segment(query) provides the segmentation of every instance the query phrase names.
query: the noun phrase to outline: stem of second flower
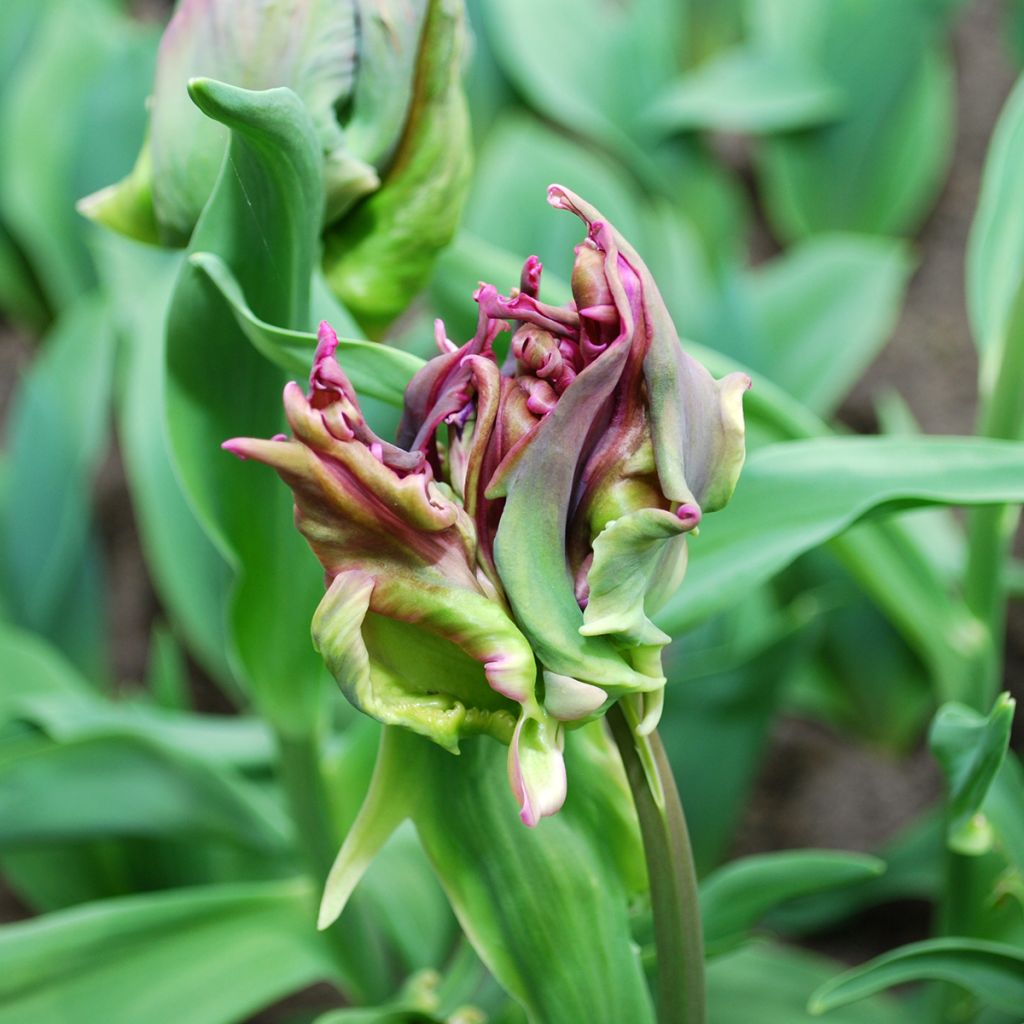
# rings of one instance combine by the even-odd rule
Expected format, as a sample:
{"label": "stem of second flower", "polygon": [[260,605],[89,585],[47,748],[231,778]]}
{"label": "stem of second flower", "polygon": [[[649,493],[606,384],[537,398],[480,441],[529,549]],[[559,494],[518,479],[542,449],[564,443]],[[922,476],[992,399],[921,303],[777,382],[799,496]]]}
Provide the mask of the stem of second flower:
{"label": "stem of second flower", "polygon": [[[606,716],[625,768],[640,824],[649,878],[657,955],[658,1024],[706,1024],[703,938],[695,868],[684,813],[662,743],[656,732],[647,737],[637,738],[620,704],[616,704]],[[662,793],[654,793],[648,773],[654,771]],[[645,745],[644,757],[638,747]]]}

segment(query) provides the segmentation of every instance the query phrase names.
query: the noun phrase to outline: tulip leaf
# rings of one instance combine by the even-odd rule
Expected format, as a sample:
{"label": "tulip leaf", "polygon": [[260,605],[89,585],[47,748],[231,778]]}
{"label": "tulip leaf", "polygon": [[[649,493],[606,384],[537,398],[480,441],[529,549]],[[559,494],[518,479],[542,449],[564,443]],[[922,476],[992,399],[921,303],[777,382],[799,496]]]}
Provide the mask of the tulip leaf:
{"label": "tulip leaf", "polygon": [[838,235],[819,235],[798,244],[750,276],[751,313],[761,333],[748,361],[819,415],[829,416],[874,359],[894,328],[913,265],[906,245],[894,239]]}
{"label": "tulip leaf", "polygon": [[[573,781],[564,809],[532,829],[523,828],[508,784],[505,748],[486,737],[464,738],[457,757],[405,729],[387,728],[367,801],[345,843],[327,886],[320,918],[325,923],[336,915],[364,868],[402,818],[409,815],[463,929],[481,959],[504,988],[526,1009],[532,1024],[558,1024],[569,1019],[611,1024],[626,1020],[650,1024],[654,1015],[638,957],[629,935],[626,888],[636,886],[635,869],[641,858],[624,782],[615,757],[600,753],[608,739],[581,729],[568,740],[566,755]],[[571,964],[571,970],[551,969],[556,963]]]}
{"label": "tulip leaf", "polygon": [[287,849],[288,826],[279,808],[244,780],[143,736],[116,732],[60,743],[40,742],[22,753],[0,757],[0,846],[5,849],[42,843],[79,841],[110,836],[153,836],[218,837],[272,854]]}
{"label": "tulip leaf", "polygon": [[[314,333],[279,328],[259,319],[251,310],[234,275],[219,257],[210,253],[194,253],[189,262],[201,269],[216,286],[228,303],[240,328],[260,353],[289,373],[307,376],[312,362],[317,340]],[[405,389],[413,376],[423,365],[423,360],[405,351],[369,341],[339,338],[337,357],[359,396],[369,396],[402,408]]]}
{"label": "tulip leaf", "polygon": [[145,121],[144,97],[152,74],[156,43],[155,26],[142,26],[106,0],[84,0],[71,6],[50,2],[34,29],[26,55],[5,83],[0,108],[0,132],[5,141],[0,168],[0,214],[32,266],[52,309],[59,309],[87,290],[96,280],[85,243],[89,227],[75,212],[74,201],[126,172],[142,140]]}
{"label": "tulip leaf", "polygon": [[1024,1006],[1024,951],[1017,947],[993,942],[963,938],[940,938],[912,944],[882,955],[827,982],[815,991],[808,1006],[812,1013],[821,1014],[897,985],[924,980],[945,981],[971,991],[984,1003],[1011,1014],[1019,1014]]}
{"label": "tulip leaf", "polygon": [[981,810],[1007,752],[1016,703],[1005,693],[998,698],[987,718],[963,704],[945,703],[935,715],[929,735],[929,744],[946,777],[948,792],[948,842],[951,848],[960,854],[980,854],[988,851],[992,842],[992,828]]}
{"label": "tulip leaf", "polygon": [[182,270],[182,253],[140,245],[106,232],[96,250],[99,273],[113,309],[121,344],[122,371],[116,405],[120,444],[147,567],[167,615],[203,668],[230,691],[235,682],[227,657],[227,611],[231,572],[224,557],[205,534],[179,483],[173,463],[166,422],[165,320],[175,282]]}
{"label": "tulip leaf", "polygon": [[166,711],[149,705],[109,700],[100,696],[59,652],[32,633],[0,625],[0,673],[6,684],[0,692],[0,725],[17,720],[27,722],[52,739],[65,742],[114,733],[139,736],[165,747],[219,766],[265,771],[272,761],[273,747],[269,730],[259,721],[242,717]]}
{"label": "tulip leaf", "polygon": [[[188,496],[207,531],[239,571],[230,614],[233,645],[246,678],[262,710],[280,730],[303,732],[317,715],[324,673],[308,639],[308,623],[322,592],[322,578],[292,522],[291,497],[274,476],[240,464],[219,449],[224,440],[241,435],[273,435],[283,424],[280,395],[284,376],[252,347],[218,290],[200,268],[186,262],[172,297],[167,329],[167,410],[173,456]],[[290,329],[308,329],[309,297],[323,200],[319,142],[311,120],[299,98],[287,88],[254,93],[204,79],[191,83],[192,97],[206,114],[232,128],[232,138],[217,185],[194,231],[190,251],[215,253],[230,268],[258,318]]]}
{"label": "tulip leaf", "polygon": [[0,1024],[24,1024],[64,1017],[71,1006],[78,1020],[101,1019],[109,1024],[179,1024],[185,1006],[190,1024],[232,1024],[295,990],[335,976],[327,951],[309,925],[310,892],[303,882],[291,881],[222,885],[141,895],[94,903],[0,928]]}
{"label": "tulip leaf", "polygon": [[[819,957],[765,942],[755,942],[710,963],[707,976],[708,988],[709,1020],[719,1024],[810,1024],[818,1020],[805,1009],[809,994],[834,973],[837,964]],[[828,1017],[829,1024],[918,1024],[919,1016],[896,1001],[877,996],[863,1004],[839,1008]]]}
{"label": "tulip leaf", "polygon": [[[580,816],[587,799],[583,772],[572,773],[572,738],[568,745],[569,773],[574,782],[562,812],[527,831],[518,819],[515,799],[508,789],[503,748],[485,738],[465,742],[459,759],[411,735],[408,742],[419,747],[432,775],[413,814],[417,829],[458,917],[481,958],[507,990],[525,1006],[533,1024],[559,1024],[571,1020],[611,1024],[627,1020],[639,1024],[653,1020],[649,996],[629,934],[625,891],[617,870],[604,851],[609,820],[590,822]],[[599,776],[588,780],[594,787],[602,784]]]}
{"label": "tulip leaf", "polygon": [[757,0],[752,6],[753,35],[757,45],[773,53],[814,64],[846,95],[844,114],[833,123],[805,132],[773,136],[760,149],[759,176],[769,218],[780,236],[790,239],[833,229],[900,235],[914,230],[938,194],[951,151],[954,91],[951,62],[940,42],[947,16],[941,5],[917,1],[895,4],[885,0]]}
{"label": "tulip leaf", "polygon": [[718,956],[739,944],[766,913],[789,900],[866,881],[878,877],[885,869],[884,862],[872,856],[828,850],[800,850],[746,857],[720,868],[703,881],[700,888],[701,915],[704,925],[706,955]]}
{"label": "tulip leaf", "polygon": [[732,502],[703,526],[700,537],[691,541],[688,573],[682,587],[654,619],[664,630],[674,634],[735,601],[742,594],[790,564],[799,555],[835,537],[866,515],[932,504],[977,505],[1024,501],[1024,444],[968,438],[891,438],[831,437],[773,445],[750,454]]}
{"label": "tulip leaf", "polygon": [[998,348],[1007,334],[1016,298],[1024,277],[1024,188],[1019,171],[1024,154],[1024,77],[1006,102],[995,129],[986,161],[977,211],[972,225],[967,258],[967,297],[972,333],[979,350],[987,354]]}
{"label": "tulip leaf", "polygon": [[635,150],[636,112],[645,108],[673,77],[683,21],[677,6],[662,0],[644,0],[630,7],[606,7],[598,18],[588,0],[566,0],[555,8],[539,0],[497,0],[480,5],[493,52],[516,89],[541,113],[571,131],[581,133],[625,153]]}
{"label": "tulip leaf", "polygon": [[821,71],[795,54],[773,54],[746,45],[721,52],[674,82],[651,106],[645,115],[650,123],[666,133],[698,129],[753,133],[770,133],[804,128],[831,121],[844,109],[844,94]]}
{"label": "tulip leaf", "polygon": [[[87,597],[93,553],[91,491],[108,440],[108,411],[116,341],[108,310],[97,296],[90,296],[69,307],[46,340],[40,354],[21,381],[9,421],[6,507],[2,525],[5,595],[15,622],[38,631],[59,644],[94,675],[105,676],[102,651],[102,598]],[[85,629],[85,649],[74,633]]]}

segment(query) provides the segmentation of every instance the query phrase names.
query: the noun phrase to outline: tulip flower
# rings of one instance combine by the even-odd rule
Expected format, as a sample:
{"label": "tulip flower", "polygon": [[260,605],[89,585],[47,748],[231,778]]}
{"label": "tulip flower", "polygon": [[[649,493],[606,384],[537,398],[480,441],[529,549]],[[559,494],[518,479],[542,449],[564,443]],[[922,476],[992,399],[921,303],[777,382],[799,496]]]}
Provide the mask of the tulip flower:
{"label": "tulip flower", "polygon": [[[80,211],[111,228],[146,242],[186,244],[221,172],[227,141],[225,126],[204,116],[189,97],[189,80],[201,77],[256,91],[286,86],[296,92],[309,112],[322,152],[324,268],[329,283],[354,314],[376,325],[398,314],[425,282],[435,254],[451,240],[468,184],[470,160],[469,124],[459,76],[465,31],[461,0],[285,0],[269,5],[262,0],[180,0],[160,43],[150,113],[148,138],[134,170],[126,179],[81,201]],[[395,249],[404,256],[400,275],[395,273]]]}
{"label": "tulip flower", "polygon": [[[314,641],[350,700],[374,718],[414,730],[455,751],[461,736],[484,732],[510,745],[509,775],[527,825],[558,809],[566,793],[562,751],[566,730],[600,715],[618,698],[635,702],[639,732],[655,727],[665,680],[659,654],[669,639],[650,617],[682,581],[688,534],[730,497],[743,461],[742,395],[751,382],[741,373],[716,381],[683,350],[650,272],[634,250],[597,210],[564,188],[551,186],[548,202],[582,218],[588,233],[576,250],[571,303],[558,308],[539,300],[541,264],[528,258],[518,287],[506,298],[489,284],[478,288],[479,323],[475,337],[459,348],[437,323],[438,354],[415,375],[408,388],[396,445],[370,432],[348,379],[334,358],[337,339],[326,323],[321,330],[308,393],[288,384],[284,403],[293,438],[229,440],[225,448],[274,467],[295,493],[297,524],[325,569],[328,589],[313,622]],[[495,343],[509,330],[507,356],[499,360]]]}

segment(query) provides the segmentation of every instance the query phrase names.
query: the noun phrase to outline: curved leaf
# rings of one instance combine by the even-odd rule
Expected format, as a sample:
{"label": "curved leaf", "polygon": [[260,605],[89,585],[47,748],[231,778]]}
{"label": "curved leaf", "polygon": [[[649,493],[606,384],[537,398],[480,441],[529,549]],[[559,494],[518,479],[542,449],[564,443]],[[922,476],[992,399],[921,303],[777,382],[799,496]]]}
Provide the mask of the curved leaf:
{"label": "curved leaf", "polygon": [[0,847],[74,841],[111,836],[215,836],[264,851],[282,851],[288,847],[288,823],[278,806],[228,770],[214,767],[144,736],[125,731],[60,743],[43,742],[22,753],[0,758]]}
{"label": "curved leaf", "polygon": [[919,980],[936,980],[948,982],[971,991],[984,1003],[1012,1014],[1020,1014],[1024,1008],[1024,951],[1009,945],[962,938],[944,938],[915,943],[876,958],[829,981],[816,990],[808,1003],[811,1013],[822,1014],[893,986]]}
{"label": "curved leaf", "polygon": [[[628,798],[620,770],[602,734],[578,730],[567,743],[566,760],[583,759],[563,810],[529,830],[523,828],[506,777],[506,750],[485,736],[463,739],[458,758],[407,730],[387,728],[369,796],[340,854],[325,894],[322,922],[332,918],[390,831],[406,816],[410,816],[466,936],[497,980],[526,1009],[532,1024],[559,1024],[575,1020],[604,1024],[653,1024],[653,1012],[636,949],[630,940],[626,888],[633,880],[622,869],[623,842],[635,839],[636,823],[621,807]],[[640,862],[635,844],[627,854],[631,866]]]}
{"label": "curved leaf", "polygon": [[846,95],[845,115],[834,123],[809,132],[777,136],[766,141],[760,154],[759,175],[770,219],[781,236],[791,239],[826,230],[847,230],[899,235],[913,230],[936,197],[951,152],[954,93],[951,63],[940,43],[946,17],[941,5],[912,0],[894,5],[886,0],[755,0],[754,35],[765,48],[814,62]]}
{"label": "curved leaf", "polygon": [[[220,294],[200,268],[185,264],[172,299],[167,328],[168,389],[167,408],[172,449],[185,489],[203,524],[239,570],[231,611],[232,638],[246,677],[263,711],[281,730],[307,731],[316,715],[324,672],[308,638],[309,621],[322,592],[322,579],[292,523],[290,496],[273,475],[240,464],[219,449],[223,440],[240,435],[273,435],[283,424],[280,395],[284,377],[252,347]],[[252,92],[201,79],[190,86],[194,101],[211,117],[231,127],[232,137],[219,180],[194,232],[190,251],[215,253],[230,268],[260,319],[289,328],[308,328],[309,293],[323,201],[319,140],[301,100],[287,88]]]}
{"label": "curved leaf", "polygon": [[968,438],[831,437],[773,445],[750,454],[733,499],[689,546],[690,558],[686,582],[654,620],[669,633],[676,633],[736,600],[742,594],[790,564],[797,556],[832,538],[869,513],[931,504],[978,505],[1024,501],[1024,444]]}
{"label": "curved leaf", "polygon": [[971,229],[966,266],[968,308],[974,340],[980,351],[986,353],[995,348],[1006,333],[1015,299],[1024,277],[1024,186],[1019,171],[1024,155],[1024,78],[1021,78],[1005,104],[994,132],[986,159],[980,197]]}
{"label": "curved leaf", "polygon": [[228,660],[228,600],[232,574],[224,557],[205,534],[187,500],[173,466],[166,421],[165,322],[174,285],[182,269],[182,253],[140,245],[106,232],[95,250],[102,283],[114,310],[121,346],[118,354],[122,361],[116,410],[118,437],[126,467],[128,483],[148,569],[166,614],[204,668],[231,691],[234,681]]}
{"label": "curved leaf", "polygon": [[109,1024],[180,1024],[185,1006],[189,1024],[225,1024],[244,1019],[263,1006],[313,982],[335,978],[329,955],[309,925],[310,892],[303,883],[291,881],[184,889],[99,902],[0,928],[0,1024],[52,1021],[66,1016],[70,1006],[78,1020],[101,1019]]}
{"label": "curved leaf", "polygon": [[[251,310],[234,275],[219,257],[211,253],[196,252],[189,258],[189,262],[203,271],[211,280],[229,305],[241,330],[263,356],[286,371],[305,377],[309,372],[318,338],[313,333],[277,327],[258,318]],[[377,398],[399,408],[403,406],[405,387],[425,362],[413,354],[375,342],[339,338],[338,359],[359,395]]]}
{"label": "curved leaf", "polygon": [[705,129],[732,132],[765,133],[800,129],[830,121],[844,109],[844,94],[821,71],[795,54],[773,54],[748,46],[739,46],[722,52],[679,79],[654,101],[645,116],[651,124],[667,133],[692,129]]}
{"label": "curved leaf", "polygon": [[707,956],[715,956],[727,951],[743,940],[764,914],[783,903],[796,898],[877,878],[885,869],[884,862],[872,856],[827,850],[800,850],[746,857],[718,869],[700,885],[700,898]]}
{"label": "curved leaf", "polygon": [[951,848],[962,854],[985,853],[992,844],[992,829],[982,812],[982,807],[1007,753],[1015,706],[1013,699],[1005,692],[998,699],[987,718],[963,704],[951,703],[944,704],[935,715],[929,735],[929,744],[946,777],[948,792],[948,842]]}
{"label": "curved leaf", "polygon": [[[815,1019],[805,1010],[808,994],[835,970],[835,962],[769,943],[757,942],[713,961],[708,969],[709,1019],[716,1024],[812,1024]],[[875,997],[868,1003],[841,1009],[829,1018],[829,1024],[921,1024],[917,1015],[894,1000]]]}

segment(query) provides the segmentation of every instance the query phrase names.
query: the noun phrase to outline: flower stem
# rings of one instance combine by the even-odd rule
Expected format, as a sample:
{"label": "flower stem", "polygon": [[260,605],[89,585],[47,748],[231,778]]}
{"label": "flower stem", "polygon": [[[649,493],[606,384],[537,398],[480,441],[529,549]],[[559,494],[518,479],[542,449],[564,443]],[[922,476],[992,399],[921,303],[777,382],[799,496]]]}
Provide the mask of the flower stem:
{"label": "flower stem", "polygon": [[664,748],[657,733],[637,738],[619,702],[608,712],[607,719],[624,764],[640,824],[649,878],[657,955],[657,995],[659,1024],[706,1024],[703,939],[695,868],[684,813]]}
{"label": "flower stem", "polygon": [[[974,508],[968,516],[968,553],[964,592],[966,604],[985,629],[985,641],[979,662],[974,668],[973,687],[965,702],[986,713],[1000,688],[1007,599],[1006,572],[1019,513],[1017,507],[996,505]],[[1010,326],[997,354],[990,356],[983,365],[978,432],[981,436],[998,439],[1019,440],[1024,422],[1024,390],[1020,386],[1024,368],[1024,290],[1023,286],[1018,292],[1008,322]]]}

